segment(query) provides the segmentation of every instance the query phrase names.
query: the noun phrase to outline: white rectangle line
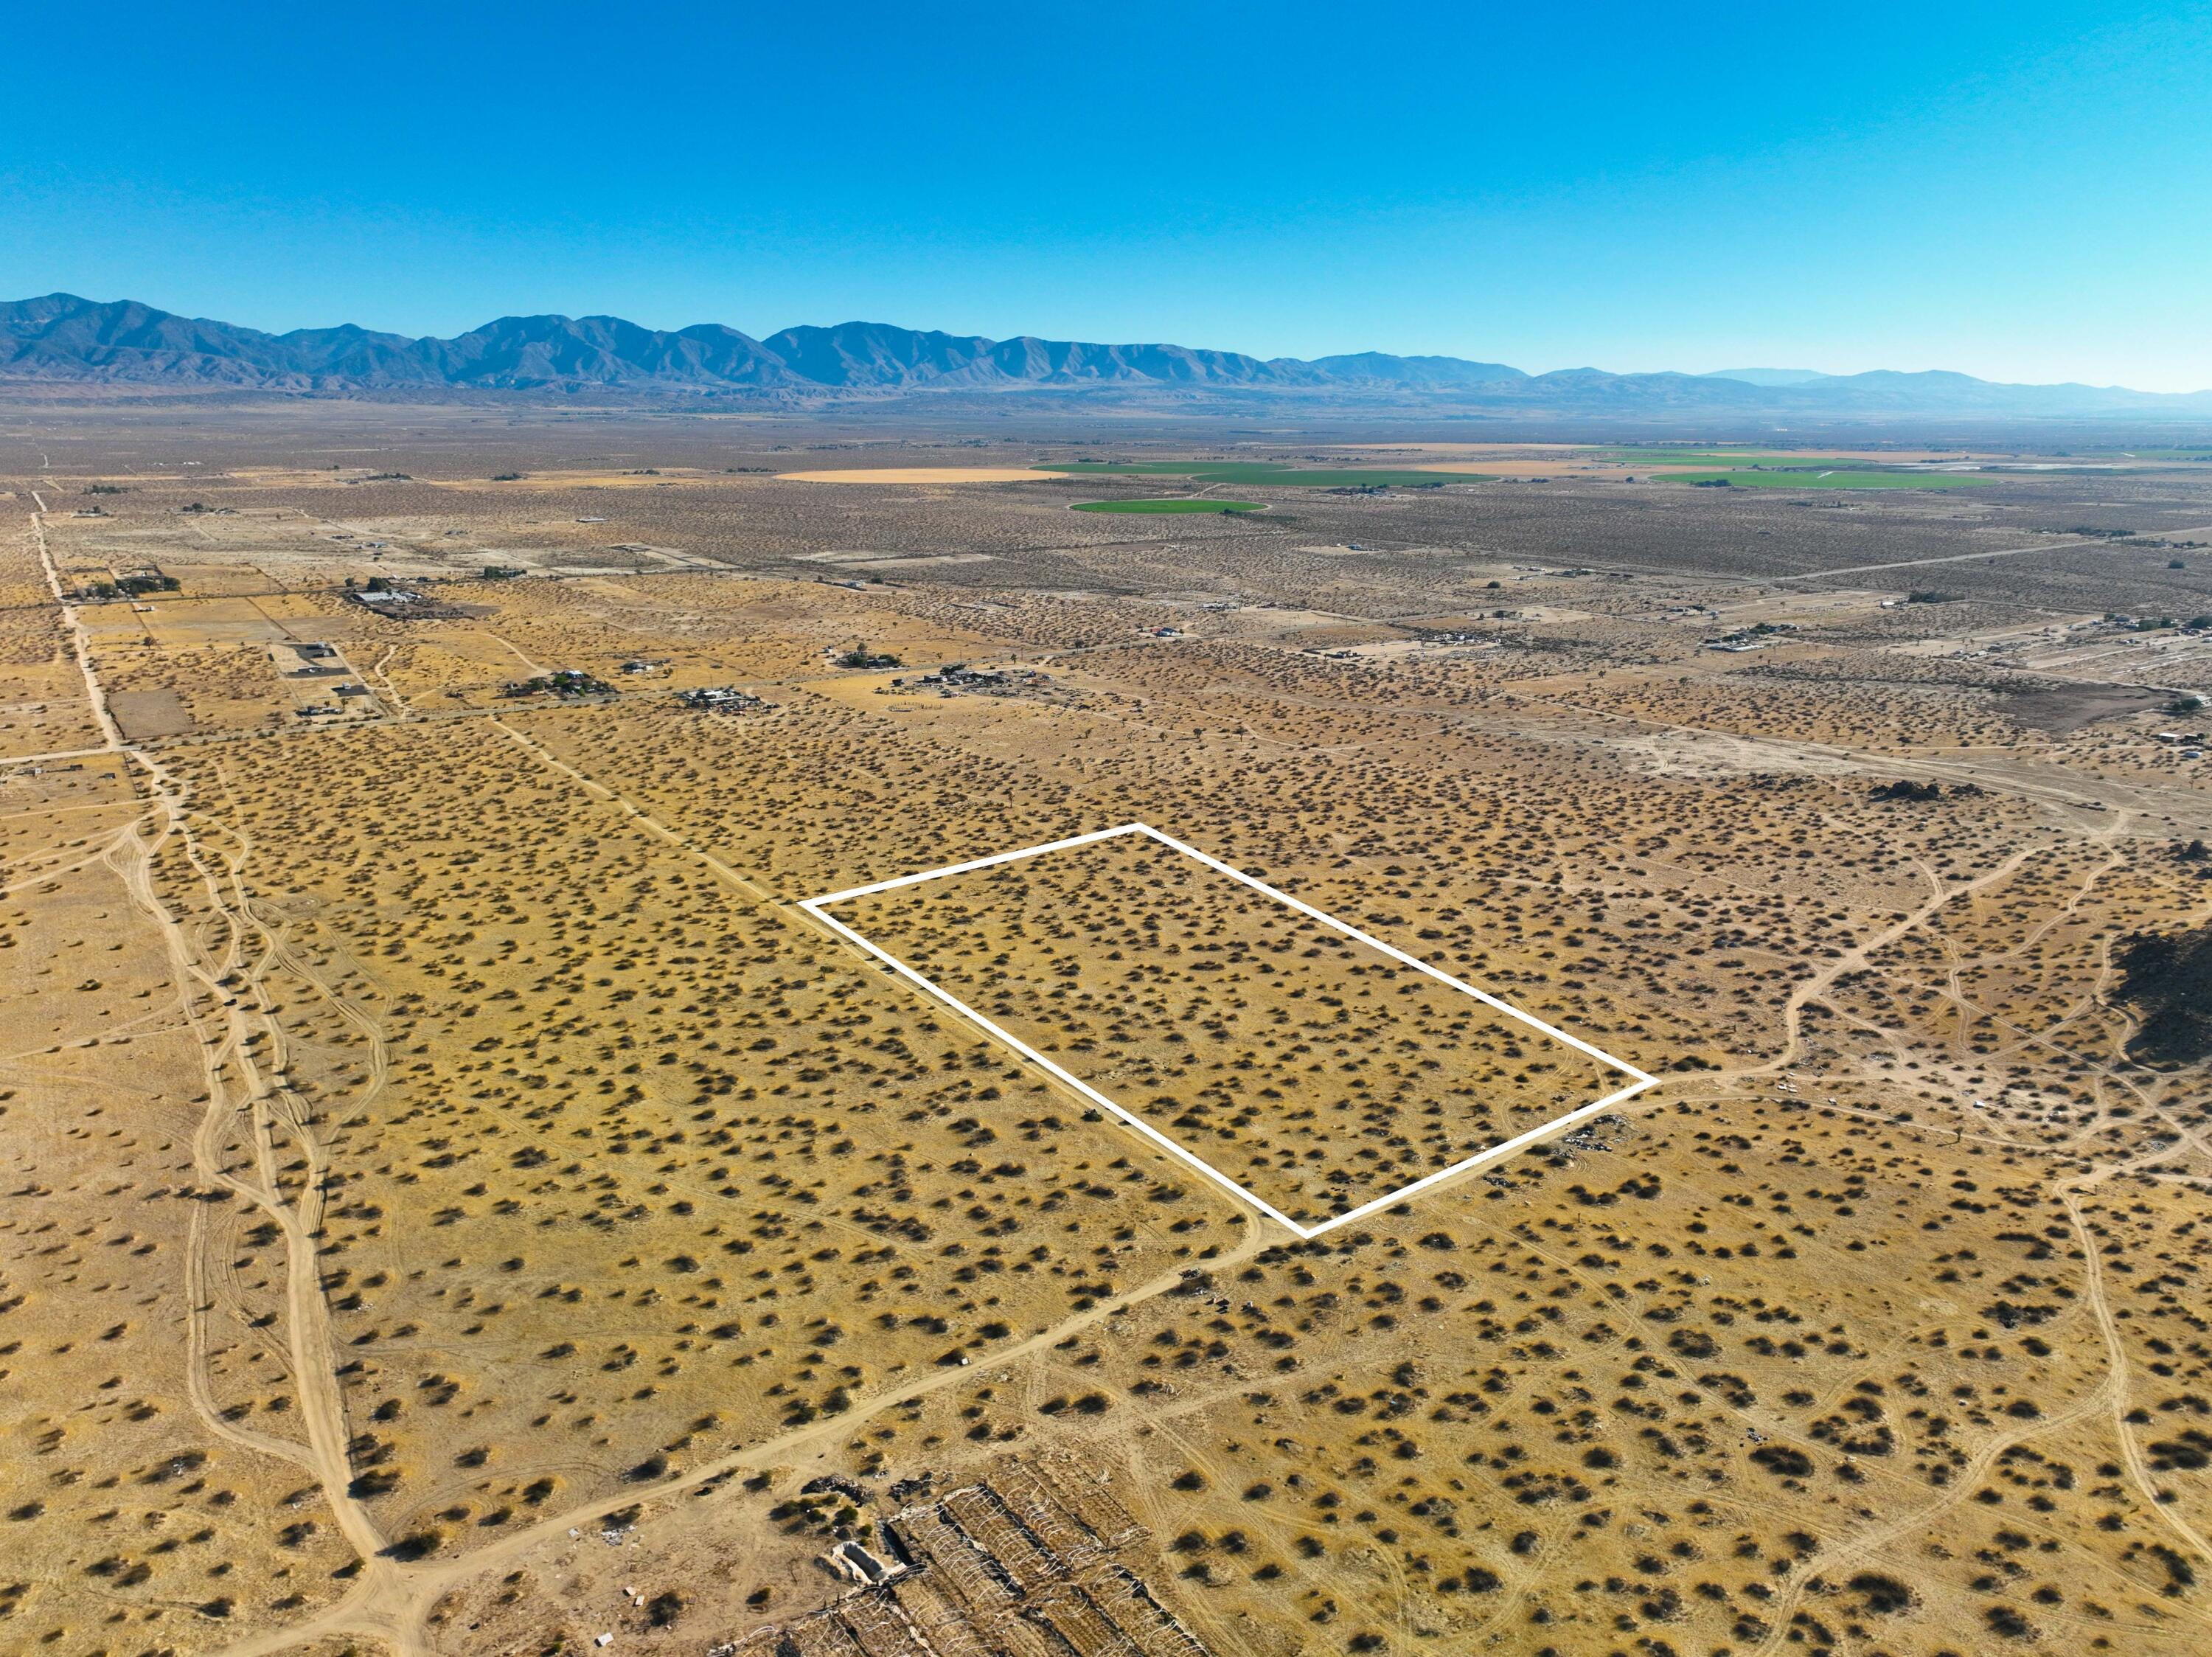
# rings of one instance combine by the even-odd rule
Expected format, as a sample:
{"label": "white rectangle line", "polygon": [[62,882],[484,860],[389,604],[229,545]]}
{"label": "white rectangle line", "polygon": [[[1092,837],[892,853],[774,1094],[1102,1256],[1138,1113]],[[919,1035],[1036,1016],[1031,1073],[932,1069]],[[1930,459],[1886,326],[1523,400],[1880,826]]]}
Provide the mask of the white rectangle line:
{"label": "white rectangle line", "polygon": [[[1571,1126],[1656,1085],[1657,1079],[1639,1069],[1148,825],[1134,822],[804,899],[797,906],[934,998],[1237,1197],[1304,1239],[1312,1239],[1520,1150],[1548,1135]],[[1632,1084],[1313,1227],[1304,1227],[1241,1184],[1197,1156],[825,910],[831,905],[1130,834],[1142,834],[1568,1045],[1636,1079]]]}
{"label": "white rectangle line", "polygon": [[1173,838],[1142,824],[1128,825],[1157,840],[1425,974],[1538,1029],[1554,1039],[1650,1085],[1656,1078],[1591,1045],[1572,1036],[1481,990],[1443,972],[1425,962]]}
{"label": "white rectangle line", "polygon": [[1051,852],[1076,847],[1133,832],[1152,832],[1140,824],[1133,823],[954,864],[803,900],[802,908],[832,904],[938,879],[988,868]]}
{"label": "white rectangle line", "polygon": [[816,899],[800,905],[831,928],[1034,1063],[1071,1087],[1232,1193],[1293,1231],[1304,1231],[1295,1221],[1098,1091],[834,917],[828,916],[814,906]]}

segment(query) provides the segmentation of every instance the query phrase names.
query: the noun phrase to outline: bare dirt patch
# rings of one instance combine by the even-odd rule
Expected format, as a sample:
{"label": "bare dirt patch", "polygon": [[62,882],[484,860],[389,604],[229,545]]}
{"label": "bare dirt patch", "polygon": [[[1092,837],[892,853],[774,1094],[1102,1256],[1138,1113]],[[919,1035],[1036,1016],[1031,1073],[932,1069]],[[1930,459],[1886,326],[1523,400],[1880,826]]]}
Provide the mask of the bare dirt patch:
{"label": "bare dirt patch", "polygon": [[2160,706],[2168,699],[2160,693],[2135,686],[2105,685],[2085,685],[2033,689],[2001,694],[1997,699],[2003,712],[2015,722],[2053,734],[2063,734],[2099,722],[2147,712]]}
{"label": "bare dirt patch", "polygon": [[194,728],[194,722],[185,701],[177,691],[163,689],[114,691],[108,698],[110,709],[126,737],[132,740],[185,734]]}
{"label": "bare dirt patch", "polygon": [[1025,481],[1051,481],[1048,476],[1028,468],[898,467],[870,469],[845,469],[783,472],[776,474],[778,481],[799,481],[843,484],[951,484]]}

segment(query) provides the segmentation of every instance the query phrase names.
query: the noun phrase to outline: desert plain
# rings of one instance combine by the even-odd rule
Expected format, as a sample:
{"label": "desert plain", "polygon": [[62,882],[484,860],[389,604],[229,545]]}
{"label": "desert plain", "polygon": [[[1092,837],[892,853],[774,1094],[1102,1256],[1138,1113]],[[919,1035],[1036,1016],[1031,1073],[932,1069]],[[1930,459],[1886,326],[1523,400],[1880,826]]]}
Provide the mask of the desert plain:
{"label": "desert plain", "polygon": [[[0,1649],[84,1656],[623,1653],[1498,1653],[1521,1657],[2191,1654],[2212,1648],[2212,1123],[2206,1084],[2212,894],[2212,455],[2021,433],[1723,446],[1633,435],[1237,432],[1024,415],[973,429],[564,408],[149,402],[0,409]],[[1136,821],[1156,828],[1629,1067],[1626,1071],[1133,838],[852,900],[832,911],[947,992],[933,996],[823,922],[806,900]],[[1228,1178],[1213,1179],[999,1039],[1003,1030]],[[1424,1176],[1528,1131],[1525,1147],[1392,1201]],[[1650,1086],[1547,1132],[1634,1075]]]}

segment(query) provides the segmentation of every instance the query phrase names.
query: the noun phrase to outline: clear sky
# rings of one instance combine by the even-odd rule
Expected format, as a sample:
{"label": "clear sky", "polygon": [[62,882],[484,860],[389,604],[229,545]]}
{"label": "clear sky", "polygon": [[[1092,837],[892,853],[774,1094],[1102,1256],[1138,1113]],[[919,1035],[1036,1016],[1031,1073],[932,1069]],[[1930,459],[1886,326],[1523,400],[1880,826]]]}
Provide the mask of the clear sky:
{"label": "clear sky", "polygon": [[659,327],[720,320],[753,332],[857,318],[975,333],[1179,343],[1301,356],[1362,349],[1447,353],[1542,369],[1954,368],[1994,378],[2212,388],[2212,3],[1786,5],[1269,3],[613,4],[149,5],[121,0],[64,27],[18,24],[0,119],[0,298],[66,289],[273,329],[349,321],[405,333],[453,333],[506,313],[610,313]]}

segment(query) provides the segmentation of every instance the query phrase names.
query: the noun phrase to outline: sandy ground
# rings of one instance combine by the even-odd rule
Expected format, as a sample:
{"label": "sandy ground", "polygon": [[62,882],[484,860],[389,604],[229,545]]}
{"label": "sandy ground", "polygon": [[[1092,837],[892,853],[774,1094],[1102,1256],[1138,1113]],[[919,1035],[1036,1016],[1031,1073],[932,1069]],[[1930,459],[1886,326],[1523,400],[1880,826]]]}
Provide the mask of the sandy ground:
{"label": "sandy ground", "polygon": [[714,474],[696,469],[637,468],[620,470],[598,469],[524,472],[518,477],[489,483],[472,478],[441,478],[420,479],[423,484],[443,489],[471,490],[483,487],[518,490],[584,488],[603,490],[659,488],[714,480]]}
{"label": "sandy ground", "polygon": [[[1218,1657],[1531,1651],[2113,1651],[2179,1657],[2212,1648],[2212,1499],[2198,1454],[2211,1151],[2203,1071],[2142,1064],[2121,940],[2212,923],[2192,837],[2212,837],[2212,806],[2167,687],[2212,688],[2194,636],[2104,619],[2212,609],[2212,567],[2063,533],[2111,511],[2149,540],[2212,539],[2197,483],[2008,480],[1983,500],[1865,501],[1833,510],[1597,482],[1302,498],[1268,523],[1091,521],[1031,490],[774,490],[765,470],[805,456],[648,422],[475,427],[469,415],[309,408],[304,436],[198,424],[143,453],[301,466],[298,485],[133,483],[101,521],[75,518],[70,450],[112,467],[128,433],[17,440],[15,520],[0,535],[0,823],[11,895],[0,960],[9,1386],[0,1388],[1,1649],[451,1657],[586,1649],[692,1655],[847,1599],[821,1556],[915,1496],[1066,1454],[1152,1533],[1114,1560]],[[1142,819],[1662,1077],[1608,1120],[1388,1207],[1309,1246],[821,928],[793,899]],[[1149,867],[1046,880],[896,892],[903,927],[1037,1051],[1291,1194],[1376,1189],[1561,1081],[1534,1041],[1495,1051],[1508,1093],[1461,1098],[1491,1063],[1405,978]],[[1037,662],[1053,694],[890,696],[826,664],[859,646],[906,664]],[[341,583],[404,559],[450,575],[453,616],[407,623],[346,602]],[[332,643],[381,714],[299,719],[301,639]],[[151,612],[63,595],[127,559],[191,572]],[[315,482],[325,456],[410,476],[529,477],[475,489]],[[505,696],[507,681],[562,667],[594,675],[611,697]],[[1723,628],[1776,616],[1790,643],[1741,657],[1701,648]],[[1991,652],[2028,627],[2080,667],[2024,672]],[[848,584],[840,548],[954,562]],[[647,478],[584,501],[538,486],[556,476]],[[726,684],[767,704],[708,712],[672,693]],[[228,567],[270,575],[270,593],[195,594]],[[579,576],[647,545],[703,561]],[[1957,603],[1881,605],[1939,579]],[[489,558],[550,573],[483,582]]]}
{"label": "sandy ground", "polygon": [[793,472],[776,474],[778,480],[850,484],[912,484],[989,483],[1042,480],[1049,476],[1025,468],[945,467],[891,467]]}

